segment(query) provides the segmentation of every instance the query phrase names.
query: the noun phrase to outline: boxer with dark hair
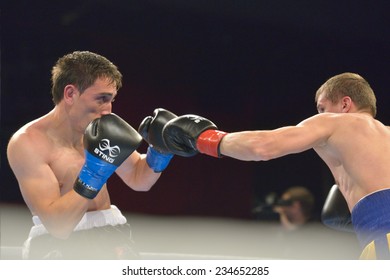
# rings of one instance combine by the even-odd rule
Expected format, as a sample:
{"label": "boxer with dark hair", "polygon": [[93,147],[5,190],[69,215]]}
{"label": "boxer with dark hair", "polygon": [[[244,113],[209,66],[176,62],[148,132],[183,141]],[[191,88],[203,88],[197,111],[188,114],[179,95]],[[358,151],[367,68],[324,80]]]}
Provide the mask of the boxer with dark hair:
{"label": "boxer with dark hair", "polygon": [[[59,58],[52,70],[52,96],[55,108],[43,116],[25,125],[16,132],[9,141],[7,152],[9,163],[18,181],[22,195],[33,216],[34,225],[25,244],[25,258],[36,259],[94,259],[98,258],[111,259],[138,258],[130,233],[130,229],[125,217],[117,207],[111,204],[106,182],[114,172],[132,189],[138,191],[148,191],[159,178],[162,170],[166,168],[172,155],[168,156],[157,151],[152,154],[141,154],[136,150],[143,139],[141,135],[120,117],[112,113],[112,104],[122,84],[122,75],[114,64],[103,56],[87,51],[77,51]],[[162,127],[169,119],[159,118]],[[159,145],[150,137],[149,145]]]}

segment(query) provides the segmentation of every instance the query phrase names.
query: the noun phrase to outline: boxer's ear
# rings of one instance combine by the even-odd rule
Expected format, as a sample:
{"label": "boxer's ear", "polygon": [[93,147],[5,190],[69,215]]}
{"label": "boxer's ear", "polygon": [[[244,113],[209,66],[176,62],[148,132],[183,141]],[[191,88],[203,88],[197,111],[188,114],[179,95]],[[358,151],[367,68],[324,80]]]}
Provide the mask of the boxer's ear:
{"label": "boxer's ear", "polygon": [[344,96],[342,99],[341,103],[342,105],[342,112],[345,113],[349,112],[351,110],[352,104],[352,99],[348,96]]}
{"label": "boxer's ear", "polygon": [[77,88],[73,85],[69,84],[70,85],[66,85],[64,89],[64,101],[68,104],[72,104],[74,103],[75,97],[79,96],[79,92]]}

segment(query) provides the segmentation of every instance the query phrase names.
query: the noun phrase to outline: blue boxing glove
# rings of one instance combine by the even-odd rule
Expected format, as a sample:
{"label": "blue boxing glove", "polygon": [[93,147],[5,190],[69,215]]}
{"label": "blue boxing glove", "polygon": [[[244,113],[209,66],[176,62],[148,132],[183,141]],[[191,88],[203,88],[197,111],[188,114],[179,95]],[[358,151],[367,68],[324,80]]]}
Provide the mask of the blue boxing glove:
{"label": "blue boxing glove", "polygon": [[147,155],[146,159],[147,163],[152,170],[157,173],[165,170],[173,156],[173,154],[166,146],[162,137],[162,132],[163,128],[168,121],[177,117],[176,115],[169,111],[161,108],[154,109],[153,116],[149,116],[144,119],[141,123],[139,127],[138,131],[142,136],[145,141],[149,144],[147,151]]}
{"label": "blue boxing glove", "polygon": [[108,179],[123,162],[138,148],[142,141],[141,135],[132,127],[117,115],[113,114],[108,114],[94,120],[87,126],[84,136],[84,142],[85,162],[74,185],[74,190],[80,195],[89,199],[93,199],[98,193]]}

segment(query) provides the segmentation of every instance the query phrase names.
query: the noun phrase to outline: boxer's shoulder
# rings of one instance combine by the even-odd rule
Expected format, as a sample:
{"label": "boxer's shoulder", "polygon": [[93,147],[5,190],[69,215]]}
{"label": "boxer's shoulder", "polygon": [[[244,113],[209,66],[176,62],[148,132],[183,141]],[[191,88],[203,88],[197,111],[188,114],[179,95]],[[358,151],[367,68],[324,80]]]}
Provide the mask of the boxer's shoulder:
{"label": "boxer's shoulder", "polygon": [[11,157],[19,155],[23,155],[25,157],[30,155],[34,157],[44,157],[50,155],[54,146],[55,141],[50,133],[49,128],[48,121],[43,118],[39,118],[26,124],[16,131],[12,136],[9,141],[8,146],[8,156]]}
{"label": "boxer's shoulder", "polygon": [[42,117],[38,118],[29,122],[25,124],[16,131],[13,135],[11,139],[13,141],[23,141],[34,140],[34,138],[43,137],[47,137],[47,132],[49,128],[49,124],[51,123],[47,115]]}

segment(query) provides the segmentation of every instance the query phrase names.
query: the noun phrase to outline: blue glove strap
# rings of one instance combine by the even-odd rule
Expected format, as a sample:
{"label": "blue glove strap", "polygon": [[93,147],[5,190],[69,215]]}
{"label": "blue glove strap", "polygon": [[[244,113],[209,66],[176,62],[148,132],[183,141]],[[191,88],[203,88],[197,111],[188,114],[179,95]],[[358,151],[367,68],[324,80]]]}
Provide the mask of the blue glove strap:
{"label": "blue glove strap", "polygon": [[164,154],[159,152],[151,146],[149,146],[147,150],[147,154],[146,161],[149,166],[154,172],[158,173],[163,171],[168,165],[173,156],[173,154]]}
{"label": "blue glove strap", "polygon": [[107,180],[113,173],[117,168],[116,166],[96,157],[89,153],[90,152],[85,151],[86,159],[84,164],[79,174],[75,190],[80,194],[88,198],[92,198],[96,196]]}

